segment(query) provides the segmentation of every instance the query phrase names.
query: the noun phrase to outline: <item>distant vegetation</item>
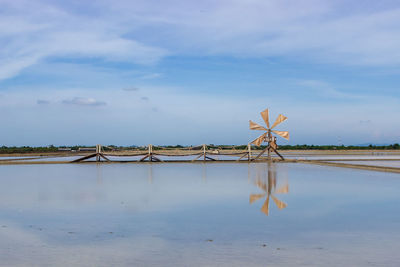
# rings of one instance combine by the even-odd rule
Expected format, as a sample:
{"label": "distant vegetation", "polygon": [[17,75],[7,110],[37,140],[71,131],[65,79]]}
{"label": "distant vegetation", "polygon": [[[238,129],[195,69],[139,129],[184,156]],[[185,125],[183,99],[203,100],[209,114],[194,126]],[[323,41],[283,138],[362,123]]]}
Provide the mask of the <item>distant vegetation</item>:
{"label": "distant vegetation", "polygon": [[387,150],[400,149],[400,146],[397,142],[396,144],[386,145],[382,145],[356,146],[352,145],[348,146],[340,145],[342,146],[326,145],[293,145],[295,146],[287,145],[280,146],[278,147],[282,150],[369,150],[373,149],[380,150]]}
{"label": "distant vegetation", "polygon": [[[395,144],[378,146],[376,145],[362,146],[358,146],[352,145],[348,146],[340,145],[342,146],[328,145],[305,145],[307,144],[299,145],[280,145],[279,148],[281,150],[372,150],[370,149],[377,150],[387,150],[400,149],[400,145],[397,143]],[[247,149],[247,145],[235,146],[228,146],[222,145],[220,146],[210,145],[209,148],[222,149]],[[267,147],[266,146],[261,146],[257,148],[263,149]]]}
{"label": "distant vegetation", "polygon": [[[387,150],[400,149],[400,145],[397,143],[389,145],[384,145],[354,146],[352,145],[348,146],[340,145],[342,146],[328,145],[285,145],[279,146],[279,150]],[[34,147],[26,146],[18,147],[12,146],[14,147],[0,146],[0,154],[35,153],[64,152],[62,150],[69,147],[73,151],[77,151],[82,148],[94,147],[92,146],[72,146],[68,147],[64,146],[57,147],[52,145],[44,147]],[[154,146],[153,150],[170,149],[190,149],[197,150],[202,149],[202,146],[194,146],[171,145],[167,146]],[[211,144],[206,146],[209,149],[220,149],[224,150],[231,149],[242,150],[247,149],[247,145],[239,145],[235,146],[231,145],[217,145]],[[110,145],[108,146],[104,146],[104,150],[146,150],[147,148],[143,146],[139,147],[140,146],[116,146]],[[264,149],[266,146],[260,146],[259,149]],[[253,149],[255,148],[253,145]]]}

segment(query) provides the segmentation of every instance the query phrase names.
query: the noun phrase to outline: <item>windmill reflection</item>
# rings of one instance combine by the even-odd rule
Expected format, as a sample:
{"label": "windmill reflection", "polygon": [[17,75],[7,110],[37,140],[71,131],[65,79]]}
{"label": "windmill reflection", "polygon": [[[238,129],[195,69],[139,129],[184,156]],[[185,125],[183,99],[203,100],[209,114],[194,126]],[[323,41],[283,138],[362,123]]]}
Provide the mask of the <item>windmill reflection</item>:
{"label": "windmill reflection", "polygon": [[287,194],[289,191],[289,187],[287,179],[280,179],[278,182],[276,168],[276,163],[268,162],[267,169],[265,169],[266,165],[262,163],[262,168],[259,163],[255,165],[256,170],[255,181],[254,180],[255,185],[265,192],[261,194],[250,194],[250,205],[256,201],[265,197],[265,200],[261,210],[265,215],[269,216],[269,203],[271,198],[275,204],[279,209],[283,209],[287,207],[287,204],[280,200],[274,195],[279,194]]}

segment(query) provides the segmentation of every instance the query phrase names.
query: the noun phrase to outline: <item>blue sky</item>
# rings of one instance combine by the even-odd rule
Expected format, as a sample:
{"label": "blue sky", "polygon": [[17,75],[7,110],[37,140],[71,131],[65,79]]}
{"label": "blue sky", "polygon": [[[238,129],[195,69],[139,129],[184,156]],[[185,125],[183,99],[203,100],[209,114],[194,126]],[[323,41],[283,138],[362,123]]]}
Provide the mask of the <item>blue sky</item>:
{"label": "blue sky", "polygon": [[290,118],[276,129],[291,131],[290,142],[281,139],[280,144],[338,144],[389,143],[400,142],[400,4],[396,1],[338,1],[308,0],[286,1],[279,0],[215,1],[100,1],[0,0],[0,145],[54,145],[93,144],[140,145],[149,144],[245,144],[259,134],[248,130],[248,119],[262,122],[259,112],[268,107],[273,120],[280,112]]}

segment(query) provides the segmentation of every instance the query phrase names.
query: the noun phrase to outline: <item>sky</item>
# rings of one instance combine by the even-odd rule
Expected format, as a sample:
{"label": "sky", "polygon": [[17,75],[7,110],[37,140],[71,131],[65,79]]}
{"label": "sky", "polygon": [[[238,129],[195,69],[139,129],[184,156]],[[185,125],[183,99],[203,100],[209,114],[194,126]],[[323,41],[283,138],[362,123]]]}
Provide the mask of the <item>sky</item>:
{"label": "sky", "polygon": [[287,120],[275,129],[291,132],[290,142],[280,138],[278,144],[383,144],[400,143],[400,5],[399,1],[283,0],[207,0],[203,1],[149,0],[118,1],[0,0],[0,146],[85,145],[103,144],[126,145],[153,145],[246,144],[263,132],[249,131],[248,120],[263,124],[259,112],[269,107],[272,122],[280,114],[287,116]]}

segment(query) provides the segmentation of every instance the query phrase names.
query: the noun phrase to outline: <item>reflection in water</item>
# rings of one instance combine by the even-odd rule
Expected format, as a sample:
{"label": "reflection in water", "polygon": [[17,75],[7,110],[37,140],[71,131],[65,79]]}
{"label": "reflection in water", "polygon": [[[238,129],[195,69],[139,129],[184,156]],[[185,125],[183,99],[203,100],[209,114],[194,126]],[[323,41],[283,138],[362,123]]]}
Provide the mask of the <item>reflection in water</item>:
{"label": "reflection in water", "polygon": [[[276,167],[275,163],[268,162],[268,165],[262,164],[257,164],[256,169],[255,185],[265,192],[261,194],[251,194],[249,199],[251,204],[259,199],[266,197],[265,201],[261,209],[264,214],[268,216],[269,214],[269,203],[270,197],[279,209],[283,209],[287,207],[287,204],[277,198],[274,194],[287,194],[289,191],[289,187],[287,179],[282,179],[278,180],[277,176]],[[281,186],[277,187],[278,183]],[[266,166],[268,168],[266,171]]]}
{"label": "reflection in water", "polygon": [[96,164],[96,172],[97,184],[102,184],[103,180],[103,177],[102,164]]}
{"label": "reflection in water", "polygon": [[202,181],[205,182],[206,182],[207,178],[207,174],[206,163],[203,163],[202,168]]}
{"label": "reflection in water", "polygon": [[[400,180],[397,174],[371,172],[289,163],[268,164],[264,163],[190,164],[147,164],[0,165],[0,266],[189,266],[193,265],[206,266],[260,266],[270,265],[275,266],[365,266],[373,264],[379,266],[399,266],[400,258],[400,214],[398,210],[400,203]],[[291,206],[280,212],[268,201],[276,196]],[[289,197],[277,194],[289,192],[285,173],[290,173],[291,191]],[[265,213],[273,215],[268,217],[258,211],[262,205]],[[277,200],[277,205],[282,208],[287,205]],[[250,193],[259,194],[250,196],[251,208],[247,201]]]}
{"label": "reflection in water", "polygon": [[150,163],[148,167],[148,180],[149,184],[152,184],[153,182],[153,167],[151,163]]}

